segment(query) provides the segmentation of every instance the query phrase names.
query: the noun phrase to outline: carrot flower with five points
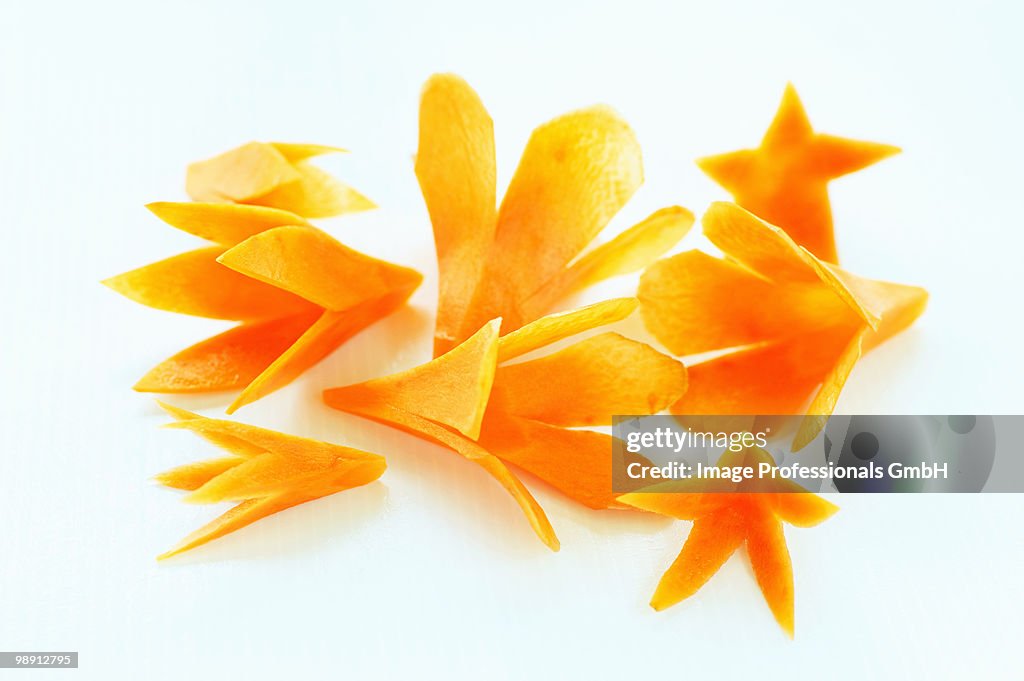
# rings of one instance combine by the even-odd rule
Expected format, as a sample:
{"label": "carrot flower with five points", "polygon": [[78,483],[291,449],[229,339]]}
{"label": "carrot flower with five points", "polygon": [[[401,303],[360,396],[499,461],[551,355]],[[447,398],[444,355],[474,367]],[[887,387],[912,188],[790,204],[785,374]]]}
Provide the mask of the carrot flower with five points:
{"label": "carrot flower with five points", "polygon": [[[663,483],[619,497],[619,501],[633,507],[693,522],[692,528],[678,557],[663,575],[651,600],[651,606],[657,610],[665,609],[695,594],[720,568],[741,545],[745,544],[758,584],[777,622],[791,638],[794,633],[794,591],[792,566],[782,527],[783,521],[799,527],[811,527],[824,521],[837,511],[837,507],[826,500],[805,490],[790,480],[769,478],[765,476],[733,484],[726,480],[680,480]],[[775,465],[770,455],[762,449],[750,448],[739,452],[727,451],[718,462],[719,467]],[[714,486],[722,487],[714,491],[692,491],[710,490]]]}
{"label": "carrot flower with five points", "polygon": [[778,110],[759,147],[702,158],[697,161],[700,168],[733,195],[736,203],[767,221],[784,229],[794,241],[825,262],[838,263],[828,191],[828,181],[864,168],[900,152],[899,148],[890,145],[850,139],[814,132],[794,86],[788,85]]}

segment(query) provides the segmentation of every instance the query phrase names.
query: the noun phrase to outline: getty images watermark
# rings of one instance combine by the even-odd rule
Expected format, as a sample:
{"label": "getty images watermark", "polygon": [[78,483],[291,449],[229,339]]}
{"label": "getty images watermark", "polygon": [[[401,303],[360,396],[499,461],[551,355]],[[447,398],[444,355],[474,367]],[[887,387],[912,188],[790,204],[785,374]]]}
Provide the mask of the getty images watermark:
{"label": "getty images watermark", "polygon": [[[780,491],[897,493],[902,492],[1024,492],[1024,456],[1020,452],[1024,437],[1024,416],[958,415],[934,416],[835,416],[808,421],[801,417],[763,415],[753,416],[618,416],[614,418],[613,485],[615,492],[693,492]],[[767,483],[780,480],[796,483],[782,486]]]}

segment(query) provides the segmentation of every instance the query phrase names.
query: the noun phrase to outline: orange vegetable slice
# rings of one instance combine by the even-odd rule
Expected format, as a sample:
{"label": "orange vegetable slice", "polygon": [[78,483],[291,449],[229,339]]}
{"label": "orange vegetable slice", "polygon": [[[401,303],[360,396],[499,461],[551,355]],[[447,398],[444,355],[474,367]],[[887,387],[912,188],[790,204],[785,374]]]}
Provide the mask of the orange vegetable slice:
{"label": "orange vegetable slice", "polygon": [[595,510],[624,507],[617,502],[612,483],[612,436],[599,432],[563,428],[493,410],[487,414],[479,440],[480,446],[504,461],[524,470],[542,480],[575,501]]}
{"label": "orange vegetable slice", "polygon": [[679,555],[661,579],[649,604],[656,610],[663,610],[682,601],[696,593],[721,567],[743,542],[745,529],[742,517],[730,508],[725,508],[696,521]]}
{"label": "orange vegetable slice", "polygon": [[794,590],[792,565],[785,539],[781,522],[770,513],[749,513],[746,525],[746,544],[749,558],[758,584],[778,624],[791,639],[794,635]]}
{"label": "orange vegetable slice", "polygon": [[223,253],[217,260],[220,264],[245,276],[299,296],[327,310],[344,311],[368,300],[381,298],[396,290],[405,290],[411,293],[421,281],[421,275],[416,271],[368,256],[345,246],[318,228],[300,226],[285,226],[262,231]]}
{"label": "orange vegetable slice", "polygon": [[642,184],[643,176],[640,148],[631,128],[608,107],[593,107],[559,117],[537,128],[532,134],[501,205],[493,247],[494,257],[489,259],[483,276],[476,317],[510,316],[515,327],[523,322],[506,313],[518,311],[519,303],[528,298],[564,269],[608,223]]}
{"label": "orange vegetable slice", "polygon": [[353,188],[339,181],[328,173],[317,167],[305,162],[297,162],[293,167],[298,173],[298,181],[284,183],[271,191],[248,202],[253,204],[284,209],[309,217],[327,217],[360,212],[376,208],[376,204]]}
{"label": "orange vegetable slice", "polygon": [[287,385],[308,369],[315,365],[356,334],[388,315],[404,303],[409,296],[410,290],[399,290],[385,297],[368,301],[341,312],[325,310],[315,322],[290,346],[282,352],[255,378],[245,388],[227,409],[228,414]]}
{"label": "orange vegetable slice", "polygon": [[643,221],[628,229],[611,240],[585,253],[527,300],[527,309],[545,311],[557,302],[558,298],[580,292],[593,285],[607,279],[641,270],[670,249],[681,240],[693,225],[694,218],[691,212],[682,207],[672,206],[657,211]]}
{"label": "orange vegetable slice", "polygon": [[788,84],[777,113],[759,147],[700,159],[697,163],[702,170],[732,194],[736,203],[767,221],[785,229],[795,242],[823,261],[838,263],[827,187],[828,181],[867,167],[900,151],[898,147],[837,137],[814,132],[794,87]]}
{"label": "orange vegetable slice", "polygon": [[167,405],[162,405],[178,420],[169,426],[190,430],[216,443],[233,447],[240,446],[245,453],[176,468],[157,476],[157,481],[167,486],[192,491],[186,499],[198,503],[239,502],[236,506],[187,537],[174,548],[160,556],[162,560],[195,548],[281,510],[371,482],[382,475],[386,467],[385,459],[378,455],[329,443],[289,435],[234,422],[207,418]]}
{"label": "orange vegetable slice", "polygon": [[465,342],[432,361],[405,371],[351,386],[326,390],[324,396],[330,406],[377,402],[417,415],[457,431],[473,439],[478,436],[491,391],[496,369],[500,320],[493,320]]}
{"label": "orange vegetable slice", "polygon": [[[824,521],[838,510],[836,506],[816,495],[803,491],[791,481],[758,479],[741,482],[736,493],[673,493],[642,491],[619,496],[619,502],[632,507],[686,520],[693,520],[693,526],[679,555],[660,580],[651,602],[652,607],[660,611],[694,595],[718,570],[741,545],[745,543],[754,573],[763,595],[779,625],[790,638],[794,635],[794,592],[792,567],[781,522],[788,522],[800,527],[809,527]],[[754,448],[739,453],[725,453],[718,465],[757,465],[773,461],[767,452]],[[759,494],[742,491],[754,484],[762,490]]]}
{"label": "orange vegetable slice", "polygon": [[292,225],[309,225],[305,219],[291,212],[267,207],[222,203],[184,202],[154,202],[145,206],[166,223],[188,233],[224,246],[231,247],[260,232],[276,227]]}
{"label": "orange vegetable slice", "polygon": [[238,465],[241,461],[239,457],[229,456],[216,459],[188,464],[171,469],[155,476],[154,480],[164,486],[185,491],[193,491],[201,487],[215,477]]}
{"label": "orange vegetable slice", "polygon": [[383,422],[430,441],[446,446],[481,466],[500,482],[519,504],[538,537],[550,548],[558,550],[558,540],[542,509],[518,479],[495,457],[475,443],[489,396],[495,370],[500,320],[493,320],[464,343],[426,364],[400,373],[349,386],[324,390],[323,398],[327,406]]}
{"label": "orange vegetable slice", "polygon": [[209,318],[242,321],[249,321],[291,315],[312,308],[308,302],[289,292],[236,273],[218,263],[218,259],[225,251],[220,247],[209,247],[183,253],[107,279],[102,283],[125,297],[147,306],[167,311]]}
{"label": "orange vegetable slice", "polygon": [[[241,325],[182,351],[154,367],[134,386],[137,391],[164,393],[243,390],[228,408],[228,414],[290,383],[348,339],[404,304],[423,279],[417,271],[364,255],[344,245],[292,213],[278,209],[234,204],[190,204],[160,203],[149,206],[156,215],[173,226],[222,244],[192,251],[111,278],[102,282],[126,297],[155,308],[199,316],[242,321]],[[293,145],[285,150],[293,157],[318,153],[321,148],[310,145]]]}
{"label": "orange vegetable slice", "polygon": [[652,414],[662,411],[681,397],[687,387],[687,371],[682,364],[647,345],[615,333],[605,333],[578,342],[554,353],[532,360],[499,367],[494,385],[494,407],[504,412],[556,426],[568,427],[610,425],[613,415]]}
{"label": "orange vegetable slice", "polygon": [[[467,340],[432,361],[407,371],[353,385],[325,390],[323,396],[327,406],[375,420],[447,447],[482,466],[508,490],[522,509],[538,537],[550,548],[557,549],[559,543],[542,509],[504,462],[514,464],[551,484],[571,498],[593,508],[621,507],[612,491],[612,437],[597,432],[566,430],[563,425],[609,423],[613,413],[652,413],[675,401],[686,389],[685,367],[647,346],[615,334],[605,334],[581,341],[553,354],[517,364],[502,364],[506,359],[537,350],[549,343],[624,317],[636,307],[632,299],[620,299],[540,319],[500,339],[501,319],[491,320]],[[624,377],[609,372],[613,363],[618,371],[625,363],[633,373]]]}
{"label": "orange vegetable slice", "polygon": [[788,233],[733,204],[715,203],[703,217],[705,235],[724,252],[724,260],[691,251],[657,262],[643,274],[637,294],[646,327],[672,352],[682,355],[719,351],[720,355],[689,366],[690,390],[670,409],[677,414],[808,414],[794,443],[798,450],[817,435],[823,421],[817,417],[829,415],[860,354],[909,326],[924,311],[928,292],[918,287],[863,279],[824,262],[796,243]]}
{"label": "orange vegetable slice", "polygon": [[439,272],[439,305],[436,329],[435,357],[459,342],[463,320],[481,275],[484,263],[492,242],[496,223],[496,166],[492,120],[476,93],[459,77],[452,75],[435,75],[424,84],[419,115],[419,145],[415,169],[433,225]]}
{"label": "orange vegetable slice", "polygon": [[625,319],[637,309],[638,301],[634,298],[618,298],[600,302],[566,312],[548,315],[501,337],[499,341],[498,360],[502,362],[512,359],[589,330]]}
{"label": "orange vegetable slice", "polygon": [[201,393],[243,389],[263,373],[275,360],[298,340],[318,318],[321,313],[314,308],[313,312],[260,322],[243,324],[194,345],[174,355],[153,368],[135,384],[134,389],[139,392],[162,393]]}
{"label": "orange vegetable slice", "polygon": [[324,392],[325,403],[334,408],[387,424],[428,441],[447,447],[481,467],[497,480],[519,506],[534,532],[544,545],[554,551],[559,551],[560,543],[543,509],[519,478],[497,457],[484,449],[474,441],[440,424],[411,412],[395,408],[386,403],[364,395],[354,400],[358,394],[354,392],[336,393]]}
{"label": "orange vegetable slice", "polygon": [[345,151],[341,149],[320,145],[252,142],[207,160],[191,164],[187,171],[186,188],[192,200],[206,202],[230,202],[262,206],[284,210],[309,218],[326,217],[371,209],[376,206],[360,193],[309,163],[309,159],[327,153]]}
{"label": "orange vegetable slice", "polygon": [[664,209],[591,253],[580,255],[637,190],[643,178],[640,148],[630,127],[610,108],[599,106],[569,113],[538,127],[532,135],[499,210],[495,210],[495,168],[493,122],[476,93],[457,75],[433,75],[422,91],[416,172],[433,225],[439,265],[440,285],[434,353],[437,357],[466,339],[491,319],[502,317],[502,332],[507,334],[544,315],[560,300],[602,279],[640,269],[672,247],[692,225],[692,215],[680,208]]}

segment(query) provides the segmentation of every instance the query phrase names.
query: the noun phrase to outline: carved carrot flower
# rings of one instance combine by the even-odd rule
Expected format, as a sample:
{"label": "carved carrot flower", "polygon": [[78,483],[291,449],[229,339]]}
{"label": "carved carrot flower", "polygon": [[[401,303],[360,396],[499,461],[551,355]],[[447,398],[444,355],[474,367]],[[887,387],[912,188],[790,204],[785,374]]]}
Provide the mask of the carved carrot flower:
{"label": "carved carrot flower", "polygon": [[267,516],[297,505],[369,483],[379,478],[386,468],[384,457],[359,450],[285,434],[231,421],[206,418],[179,408],[160,403],[177,421],[168,426],[190,430],[227,452],[227,456],[181,466],[156,476],[156,480],[165,486],[191,492],[185,500],[195,503],[238,502],[235,506],[213,521],[185,538],[175,547],[158,558],[163,559],[179,554],[231,533]]}
{"label": "carved carrot flower", "polygon": [[310,163],[311,159],[324,154],[346,152],[340,148],[309,144],[251,142],[210,159],[191,164],[187,170],[186,189],[192,200],[203,202],[230,202],[282,209],[309,218],[327,217],[371,209],[376,206],[363,195]]}
{"label": "carved carrot flower", "polygon": [[[792,566],[782,526],[783,521],[799,527],[811,527],[825,520],[837,511],[837,507],[820,497],[802,490],[795,482],[781,479],[774,480],[751,480],[740,483],[736,492],[687,493],[677,491],[696,481],[677,481],[619,497],[619,501],[633,507],[693,522],[692,528],[679,555],[662,577],[651,600],[651,606],[657,610],[665,609],[695,594],[720,568],[741,545],[745,544],[759,586],[777,622],[791,638],[794,633],[794,591]],[[749,449],[739,453],[727,452],[718,463],[719,467],[756,466],[764,462],[775,464],[767,453],[758,449]],[[749,485],[758,485],[757,493],[742,490]],[[653,491],[661,488],[678,490],[666,492]]]}
{"label": "carved carrot flower", "polygon": [[228,409],[229,413],[286,385],[355,334],[395,310],[406,301],[422,280],[418,272],[353,251],[293,213],[268,207],[209,203],[154,203],[148,207],[165,222],[215,243],[108,279],[102,283],[132,300],[155,308],[197,316],[241,322],[238,326],[183,350],[151,369],[134,387],[141,392],[176,393],[242,390]]}
{"label": "carved carrot flower", "polygon": [[579,256],[631,197],[643,180],[640,148],[630,127],[609,107],[597,106],[570,113],[544,124],[533,132],[500,207],[496,208],[496,166],[492,120],[476,93],[460,77],[438,74],[427,81],[422,94],[416,172],[433,225],[439,268],[440,284],[434,355],[438,356],[466,339],[492,318],[502,317],[502,334],[510,332],[550,311],[556,302],[603,279],[638,270],[671,248],[691,227],[694,217],[685,209],[674,207],[662,210],[603,245]]}
{"label": "carved carrot flower", "polygon": [[767,221],[784,229],[795,242],[823,261],[838,263],[827,186],[830,180],[857,171],[899,152],[898,147],[843,138],[814,132],[795,89],[788,85],[778,111],[759,147],[698,159],[701,169],[733,195],[736,203]]}
{"label": "carved carrot flower", "polygon": [[[654,263],[641,278],[638,294],[645,326],[676,355],[726,351],[713,359],[689,366],[690,388],[670,409],[676,414],[793,414],[830,415],[855,362],[867,351],[909,326],[924,310],[928,293],[921,288],[861,278],[816,258],[783,231],[733,204],[715,203],[703,217],[704,233],[726,256],[718,259],[695,249]],[[800,449],[820,431],[821,419],[804,419],[793,447]]]}
{"label": "carved carrot flower", "polygon": [[530,472],[576,500],[596,509],[617,505],[612,490],[612,439],[606,434],[571,427],[610,424],[612,414],[651,414],[662,410],[686,390],[686,371],[683,365],[648,346],[614,333],[600,334],[539,358],[512,364],[510,360],[576,334],[623,318],[635,308],[635,299],[627,298],[603,302],[568,313],[544,317],[500,338],[501,319],[485,323],[477,333],[434,360],[404,372],[324,392],[324,400],[330,407],[382,422],[451,449],[484,468],[515,498],[541,541],[556,551],[560,544],[542,508],[506,463]]}

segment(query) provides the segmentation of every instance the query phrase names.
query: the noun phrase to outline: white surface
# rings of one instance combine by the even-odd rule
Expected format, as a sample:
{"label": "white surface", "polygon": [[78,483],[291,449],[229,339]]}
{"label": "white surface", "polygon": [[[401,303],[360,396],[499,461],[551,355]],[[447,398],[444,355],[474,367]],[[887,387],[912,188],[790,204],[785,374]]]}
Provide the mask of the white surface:
{"label": "white surface", "polygon": [[[724,194],[691,163],[698,156],[756,144],[788,79],[796,84],[819,130],[903,145],[905,154],[832,185],[839,244],[845,266],[858,273],[925,285],[934,297],[924,319],[860,363],[840,403],[842,413],[1024,412],[1020,309],[1022,106],[1020,11],[1012,3],[664,3],[486,3],[178,2],[159,7],[136,2],[2,2],[0,18],[0,278],[3,296],[0,486],[0,650],[81,650],[81,669],[58,678],[467,678],[569,678],[864,677],[1010,678],[1020,674],[1024,498],[1018,497],[842,497],[843,511],[819,529],[787,531],[796,571],[797,639],[789,643],[773,622],[743,557],[734,558],[693,600],[660,615],[645,605],[658,578],[681,546],[687,524],[582,511],[538,488],[564,546],[558,555],[545,550],[497,484],[455,455],[322,407],[318,390],[413,365],[428,357],[435,281],[429,226],[412,170],[419,85],[434,70],[458,71],[476,87],[495,117],[501,182],[508,180],[531,127],[570,108],[606,101],[626,115],[644,144],[647,183],[614,225],[619,230],[664,204],[679,203],[699,212]],[[391,467],[381,482],[283,513],[164,566],[152,558],[218,511],[189,506],[145,481],[155,472],[211,453],[191,434],[157,430],[166,419],[128,386],[154,362],[225,325],[143,309],[99,286],[99,279],[194,246],[195,241],[160,223],[141,207],[148,201],[182,199],[184,164],[252,139],[337,143],[355,152],[326,164],[383,206],[372,214],[321,223],[350,244],[428,272],[415,306],[358,337],[292,386],[237,414],[240,420],[384,452]],[[215,416],[227,398],[173,401]],[[629,277],[601,290],[626,294],[636,281]]]}

